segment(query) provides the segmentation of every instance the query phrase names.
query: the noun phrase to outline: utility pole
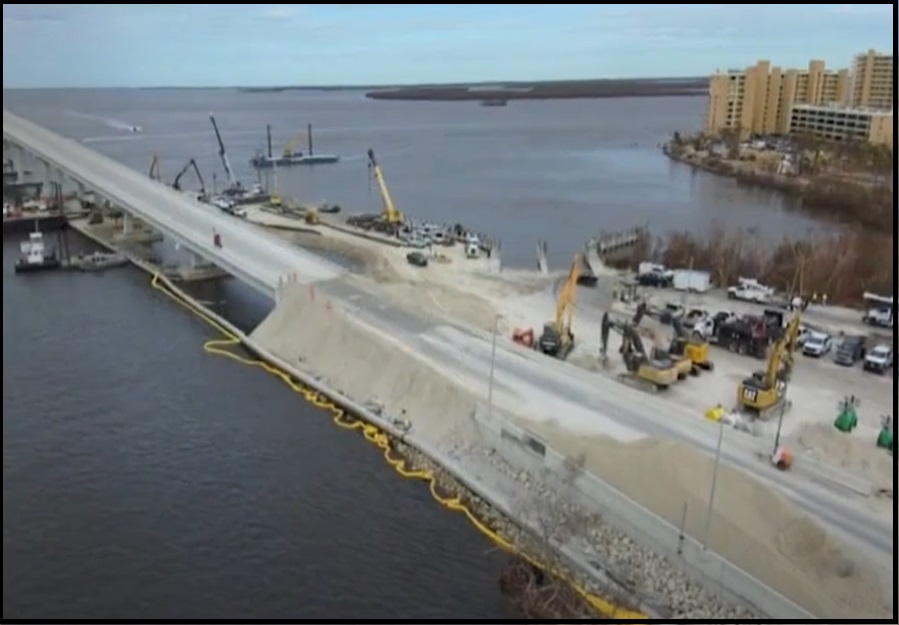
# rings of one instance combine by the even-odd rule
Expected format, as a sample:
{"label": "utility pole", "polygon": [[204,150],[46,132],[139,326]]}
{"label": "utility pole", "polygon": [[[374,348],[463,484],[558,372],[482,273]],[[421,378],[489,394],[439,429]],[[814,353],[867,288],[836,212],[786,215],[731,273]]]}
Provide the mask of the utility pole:
{"label": "utility pole", "polygon": [[712,480],[710,490],[707,514],[705,524],[702,541],[702,547],[704,551],[707,548],[712,518],[714,510],[714,504],[716,492],[718,472],[720,464],[720,457],[724,434],[724,422],[722,418],[718,420],[719,430],[713,468]]}
{"label": "utility pole", "polygon": [[492,419],[493,415],[493,398],[497,341],[499,330],[499,323],[502,316],[497,314],[494,319],[493,330],[491,345],[491,351],[489,372],[487,401],[488,405],[488,417]]}

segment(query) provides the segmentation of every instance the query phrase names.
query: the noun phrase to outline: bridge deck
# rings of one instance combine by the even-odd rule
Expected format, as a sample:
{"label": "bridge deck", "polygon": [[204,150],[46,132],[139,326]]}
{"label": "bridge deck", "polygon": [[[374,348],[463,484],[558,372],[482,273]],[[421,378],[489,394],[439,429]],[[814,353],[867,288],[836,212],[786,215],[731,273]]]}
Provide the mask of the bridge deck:
{"label": "bridge deck", "polygon": [[[3,137],[52,165],[74,180],[97,192],[136,217],[178,241],[186,248],[218,265],[229,273],[272,298],[279,279],[293,273],[302,283],[331,279],[344,272],[338,265],[295,246],[252,225],[226,214],[214,207],[197,203],[190,198],[72,140],[61,136],[4,110],[3,115]],[[214,233],[219,233],[222,244],[221,248],[214,246]]]}

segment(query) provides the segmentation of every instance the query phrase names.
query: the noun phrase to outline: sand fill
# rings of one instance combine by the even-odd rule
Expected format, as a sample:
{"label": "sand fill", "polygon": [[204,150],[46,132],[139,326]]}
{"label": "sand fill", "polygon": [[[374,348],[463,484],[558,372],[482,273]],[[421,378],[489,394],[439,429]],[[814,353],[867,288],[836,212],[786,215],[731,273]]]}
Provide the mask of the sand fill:
{"label": "sand fill", "polygon": [[373,401],[382,405],[390,416],[409,419],[415,428],[427,432],[429,436],[439,437],[472,414],[477,401],[475,397],[451,380],[439,374],[430,363],[364,326],[338,305],[319,295],[313,298],[306,286],[288,284],[276,308],[251,335],[260,344],[284,360],[322,378],[330,386],[361,403]]}
{"label": "sand fill", "polygon": [[893,488],[893,457],[884,450],[876,448],[875,438],[868,439],[856,433],[844,433],[837,430],[831,424],[811,423],[801,424],[795,437],[802,448],[817,460],[830,465],[857,473],[872,481],[879,488]]}
{"label": "sand fill", "polygon": [[[734,468],[720,465],[715,498],[715,510],[707,540],[711,548],[750,574],[821,618],[882,618],[892,612],[881,593],[882,584],[873,570],[864,563],[855,561],[823,530],[778,492]],[[711,459],[683,443],[644,439],[628,445],[606,438],[576,437],[551,425],[528,424],[529,428],[545,438],[551,446],[569,455],[584,453],[586,468],[674,525],[681,526],[686,504],[686,533],[700,539],[704,533],[713,466]]]}

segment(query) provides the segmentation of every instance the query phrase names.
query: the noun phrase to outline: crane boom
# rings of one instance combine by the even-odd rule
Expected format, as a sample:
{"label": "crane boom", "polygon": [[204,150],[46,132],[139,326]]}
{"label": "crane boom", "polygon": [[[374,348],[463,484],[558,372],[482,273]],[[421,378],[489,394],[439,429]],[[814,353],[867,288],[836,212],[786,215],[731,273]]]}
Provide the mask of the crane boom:
{"label": "crane boom", "polygon": [[230,163],[220,132],[214,116],[211,112],[209,116],[213,127],[218,145],[219,149],[219,154],[227,177],[230,185],[233,188],[239,186]]}
{"label": "crane boom", "polygon": [[369,149],[367,153],[369,161],[369,167],[373,172],[378,185],[384,206],[383,218],[389,223],[397,224],[404,222],[404,216],[395,206],[380,167],[377,161],[373,150]]}

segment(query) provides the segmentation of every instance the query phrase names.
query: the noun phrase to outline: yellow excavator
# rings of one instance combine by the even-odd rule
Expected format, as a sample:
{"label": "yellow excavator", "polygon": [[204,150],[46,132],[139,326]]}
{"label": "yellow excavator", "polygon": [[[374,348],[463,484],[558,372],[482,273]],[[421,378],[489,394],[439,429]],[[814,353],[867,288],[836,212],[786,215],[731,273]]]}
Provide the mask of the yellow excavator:
{"label": "yellow excavator", "polygon": [[621,335],[622,341],[619,351],[625,364],[627,372],[618,376],[619,381],[644,391],[653,392],[667,389],[678,380],[678,370],[675,363],[668,359],[656,357],[650,357],[646,352],[638,333],[632,323],[611,318],[608,312],[604,312],[602,320],[601,329],[601,347],[600,356],[603,361],[607,360],[609,334],[613,329]]}
{"label": "yellow excavator", "polygon": [[781,410],[787,411],[791,406],[791,402],[786,398],[786,384],[792,371],[793,363],[793,353],[800,325],[800,317],[797,313],[789,321],[782,336],[770,349],[766,370],[755,372],[739,384],[737,391],[737,402],[739,407],[749,414],[762,420],[769,419]]}
{"label": "yellow excavator", "polygon": [[382,198],[383,205],[382,220],[389,224],[398,226],[405,222],[404,214],[396,208],[379,164],[372,149],[369,149],[367,153],[370,171],[373,172],[376,181]]}
{"label": "yellow excavator", "polygon": [[565,360],[575,347],[572,325],[576,298],[577,283],[580,275],[580,269],[583,265],[581,254],[577,254],[573,261],[567,278],[560,289],[557,299],[555,319],[545,324],[542,332],[535,347],[543,353],[561,360]]}
{"label": "yellow excavator", "polygon": [[643,317],[648,316],[661,322],[671,324],[673,331],[673,336],[668,346],[665,350],[667,356],[677,364],[681,379],[687,375],[697,375],[703,370],[711,371],[714,367],[710,354],[710,347],[708,341],[697,332],[690,333],[686,331],[679,316],[673,315],[668,311],[660,310],[650,306],[644,302],[639,303],[634,317],[633,326],[638,327]]}

